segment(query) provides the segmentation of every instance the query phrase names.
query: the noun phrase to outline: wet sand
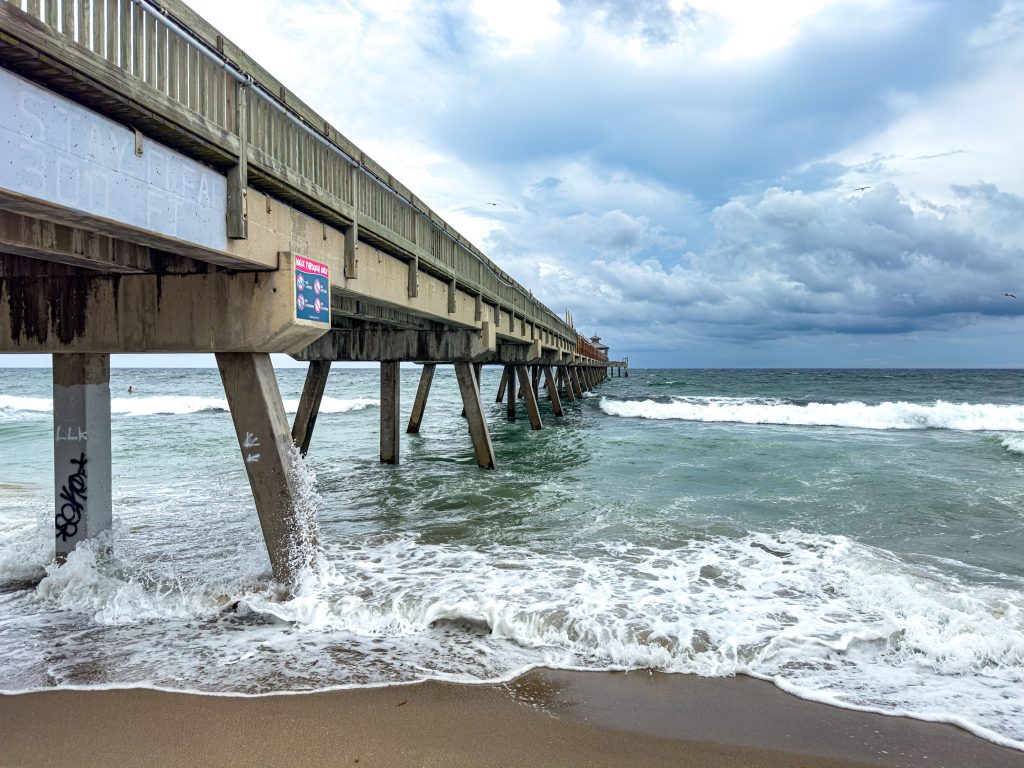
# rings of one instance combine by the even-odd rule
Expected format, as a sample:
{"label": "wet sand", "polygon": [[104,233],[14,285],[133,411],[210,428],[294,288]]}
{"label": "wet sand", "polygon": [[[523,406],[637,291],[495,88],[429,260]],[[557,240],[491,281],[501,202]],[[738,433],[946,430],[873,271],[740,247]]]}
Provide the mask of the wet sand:
{"label": "wet sand", "polygon": [[578,673],[538,670],[505,685],[472,686],[436,683],[386,688],[252,698],[220,697],[141,690],[60,691],[0,696],[0,765],[5,766],[271,766],[435,766],[561,768],[583,766],[835,768],[858,766],[1024,768],[1024,752],[998,747],[952,726],[854,712],[803,701],[751,678],[713,679],[646,673]]}

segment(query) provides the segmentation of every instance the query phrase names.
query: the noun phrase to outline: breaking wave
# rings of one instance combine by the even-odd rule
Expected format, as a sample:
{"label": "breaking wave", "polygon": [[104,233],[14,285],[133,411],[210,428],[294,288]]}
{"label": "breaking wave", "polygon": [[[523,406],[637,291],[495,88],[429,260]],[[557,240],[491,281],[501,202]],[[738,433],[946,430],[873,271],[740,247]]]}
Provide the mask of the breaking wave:
{"label": "breaking wave", "polygon": [[[183,415],[203,412],[228,411],[227,399],[189,396],[134,397],[111,399],[111,414],[135,416],[170,415]],[[20,412],[35,412],[50,413],[52,409],[52,398],[9,396],[0,396],[0,413],[13,414]],[[344,413],[378,405],[380,400],[369,398],[342,399],[324,396],[320,408],[320,413]],[[287,412],[294,413],[298,406],[299,399],[285,399],[284,404]]]}
{"label": "breaking wave", "polygon": [[[973,431],[1024,432],[1024,406],[1015,405],[955,403],[938,400],[929,404],[902,402],[886,402],[872,404],[856,401],[837,403],[796,403],[791,401],[757,398],[691,397],[673,397],[670,402],[616,400],[605,397],[599,402],[603,413],[615,416],[661,420],[670,419],[706,422],[811,426],[828,426],[883,430],[939,429]],[[1020,445],[1020,438],[1006,438]],[[1004,443],[1010,451],[1016,449]]]}

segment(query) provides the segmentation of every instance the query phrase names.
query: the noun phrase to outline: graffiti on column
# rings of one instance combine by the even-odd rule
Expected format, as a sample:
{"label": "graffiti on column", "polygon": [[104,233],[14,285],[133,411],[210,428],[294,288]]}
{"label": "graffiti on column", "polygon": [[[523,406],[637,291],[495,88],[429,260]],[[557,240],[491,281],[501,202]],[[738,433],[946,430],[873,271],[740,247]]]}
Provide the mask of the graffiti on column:
{"label": "graffiti on column", "polygon": [[260,443],[258,438],[254,434],[247,431],[245,438],[242,443],[243,452],[247,455],[245,459],[246,463],[254,463],[259,462],[261,455],[260,453],[251,452],[249,449],[259,447]]}
{"label": "graffiti on column", "polygon": [[61,489],[59,498],[63,503],[55,519],[57,536],[63,541],[73,538],[77,533],[84,509],[84,503],[87,499],[86,454],[82,452],[79,458],[70,460],[71,465],[76,468],[68,477],[66,483]]}

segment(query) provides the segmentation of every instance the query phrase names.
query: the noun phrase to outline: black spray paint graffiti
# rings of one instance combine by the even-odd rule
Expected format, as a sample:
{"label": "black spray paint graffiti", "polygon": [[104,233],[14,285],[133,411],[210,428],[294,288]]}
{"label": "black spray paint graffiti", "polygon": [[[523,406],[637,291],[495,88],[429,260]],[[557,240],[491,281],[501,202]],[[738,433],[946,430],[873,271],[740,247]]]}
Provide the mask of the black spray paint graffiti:
{"label": "black spray paint graffiti", "polygon": [[82,452],[79,459],[71,459],[71,464],[77,467],[76,471],[68,477],[66,485],[62,487],[59,497],[64,502],[55,518],[57,535],[62,541],[66,541],[77,534],[84,507],[83,502],[87,500],[86,455]]}

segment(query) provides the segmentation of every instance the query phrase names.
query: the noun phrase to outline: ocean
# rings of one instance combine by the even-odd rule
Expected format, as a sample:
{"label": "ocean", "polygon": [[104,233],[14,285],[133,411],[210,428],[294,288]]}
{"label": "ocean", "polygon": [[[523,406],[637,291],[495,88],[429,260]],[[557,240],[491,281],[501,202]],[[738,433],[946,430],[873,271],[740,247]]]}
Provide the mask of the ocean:
{"label": "ocean", "polygon": [[[114,529],[108,537],[78,548],[62,568],[53,565],[51,388],[49,370],[0,369],[0,690],[142,687],[246,695],[389,685],[432,679],[472,683],[506,681],[531,668],[657,670],[706,676],[753,675],[803,698],[845,707],[955,723],[999,744],[1024,749],[1024,370],[637,370],[607,381],[556,420],[543,402],[544,430],[534,433],[524,412],[512,423],[495,399],[500,369],[485,369],[482,388],[499,469],[477,469],[451,368],[439,367],[420,435],[402,435],[402,465],[378,463],[378,373],[372,369],[334,369],[303,473],[304,503],[317,513],[320,548],[294,595],[283,600],[269,585],[269,563],[216,369],[112,370]],[[305,372],[288,368],[277,373],[289,413],[295,410]],[[403,415],[408,416],[418,379],[418,368],[402,369]]]}

